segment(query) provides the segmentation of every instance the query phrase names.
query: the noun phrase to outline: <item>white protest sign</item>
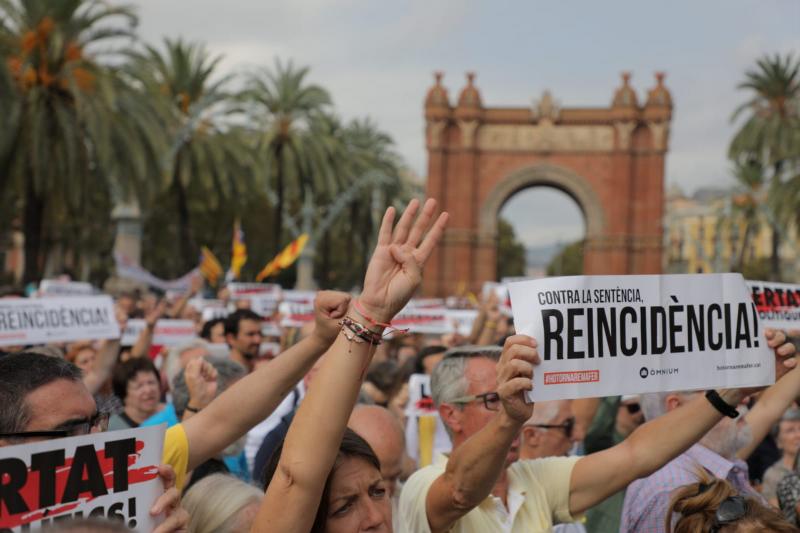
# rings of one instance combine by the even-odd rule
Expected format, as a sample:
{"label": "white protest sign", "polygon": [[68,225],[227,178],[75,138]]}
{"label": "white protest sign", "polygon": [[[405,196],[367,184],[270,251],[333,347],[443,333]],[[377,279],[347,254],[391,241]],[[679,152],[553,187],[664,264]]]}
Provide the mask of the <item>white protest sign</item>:
{"label": "white protest sign", "polygon": [[287,301],[280,303],[279,310],[281,317],[280,326],[286,328],[299,328],[314,320],[314,308],[313,303],[298,303]]}
{"label": "white protest sign", "polygon": [[[506,316],[511,316],[512,312],[511,309],[509,288],[505,281],[500,283],[496,282],[488,281],[484,283],[482,290],[482,294],[485,301],[493,292],[496,295],[500,312]],[[504,280],[509,279],[514,279],[512,278],[504,278]]]}
{"label": "white protest sign", "polygon": [[292,290],[283,290],[282,293],[282,300],[285,302],[312,304],[312,306],[316,296],[316,291]]}
{"label": "white protest sign", "polygon": [[67,517],[102,517],[120,520],[130,528],[139,531],[152,531],[159,522],[150,517],[149,511],[155,501],[163,492],[163,485],[158,475],[158,466],[161,461],[164,437],[165,425],[100,433],[76,437],[28,443],[0,448],[0,478],[4,487],[0,494],[0,529],[14,532],[35,531]]}
{"label": "white protest sign", "polygon": [[740,274],[700,274],[694,275],[582,276],[541,279],[510,284],[511,298],[517,332],[536,337],[541,363],[534,372],[534,389],[528,396],[532,401],[581,398],[677,390],[690,390],[768,385],[774,381],[774,356],[767,346],[748,290]]}
{"label": "white protest sign", "polygon": [[[196,339],[197,335],[194,322],[190,320],[159,319],[156,323],[153,335],[152,345],[161,346],[173,346]],[[128,346],[135,344],[140,334],[146,328],[146,321],[142,319],[132,319],[127,322],[126,327],[121,340],[121,345]]]}
{"label": "white protest sign", "polygon": [[[407,420],[406,425],[406,446],[408,455],[415,460],[419,460],[421,451],[426,452],[430,457],[434,453],[448,453],[452,447],[450,439],[431,398],[430,381],[430,376],[423,374],[411,374],[409,381],[409,396],[406,409]],[[435,417],[435,428],[433,434],[432,442],[420,442],[419,419],[425,416]],[[430,445],[430,450],[420,450],[421,446]]]}
{"label": "white protest sign", "polygon": [[117,338],[120,334],[118,324],[115,319],[112,300],[109,296],[79,297],[75,296],[31,299],[18,298],[0,299],[0,345],[19,345],[40,344],[88,339],[98,339]]}
{"label": "white protest sign", "polygon": [[236,299],[249,299],[258,296],[271,296],[279,300],[281,296],[281,287],[279,284],[263,283],[248,283],[232,282],[227,285],[231,298]]}
{"label": "white protest sign", "polygon": [[58,280],[42,280],[39,285],[38,292],[40,296],[90,296],[96,293],[95,289],[89,282],[82,282]]}
{"label": "white protest sign", "polygon": [[472,330],[473,324],[478,314],[478,310],[466,309],[449,309],[445,311],[445,313],[452,332],[458,333],[459,335],[466,336],[470,334]]}
{"label": "white protest sign", "polygon": [[452,332],[452,326],[448,319],[445,309],[414,309],[404,308],[395,317],[392,321],[392,326],[403,330],[408,329],[409,333],[440,335]]}
{"label": "white protest sign", "polygon": [[272,320],[266,320],[262,322],[261,335],[268,337],[281,337],[282,333],[281,327],[279,322]]}
{"label": "white protest sign", "polygon": [[761,281],[752,281],[748,280],[747,284],[750,289],[752,298],[758,312],[760,321],[764,327],[770,327],[782,329],[800,329],[800,285]]}

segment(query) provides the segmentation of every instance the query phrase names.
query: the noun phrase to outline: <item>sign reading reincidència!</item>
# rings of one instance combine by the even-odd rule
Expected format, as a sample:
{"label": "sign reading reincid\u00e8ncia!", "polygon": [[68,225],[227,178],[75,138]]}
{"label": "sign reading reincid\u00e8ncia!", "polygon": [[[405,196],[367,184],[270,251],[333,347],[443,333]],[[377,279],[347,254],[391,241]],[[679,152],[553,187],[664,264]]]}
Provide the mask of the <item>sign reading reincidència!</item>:
{"label": "sign reading reincid\u00e8ncia!", "polygon": [[766,327],[771,327],[785,329],[800,329],[800,285],[748,280],[747,284],[750,289],[752,298],[758,312],[761,323]]}
{"label": "sign reading reincid\u00e8ncia!", "polygon": [[70,297],[38,298],[14,298],[0,299],[0,346],[38,344],[71,341],[83,339],[103,339],[120,337],[119,327],[114,315],[112,299],[108,296],[80,297]]}
{"label": "sign reading reincid\u00e8ncia!", "polygon": [[148,513],[154,502],[164,491],[158,472],[163,445],[165,425],[110,432],[3,447],[0,448],[0,478],[2,482],[0,493],[0,533],[36,531],[70,517],[104,517],[123,521],[128,527],[137,531],[151,531],[158,524]]}
{"label": "sign reading reincid\u00e8ncia!", "polygon": [[509,284],[515,325],[518,332],[534,336],[542,363],[534,371],[534,390],[528,395],[531,401],[607,396],[651,392],[768,385],[774,381],[774,356],[766,345],[756,310],[741,274],[700,274],[690,275],[583,276],[551,278]]}

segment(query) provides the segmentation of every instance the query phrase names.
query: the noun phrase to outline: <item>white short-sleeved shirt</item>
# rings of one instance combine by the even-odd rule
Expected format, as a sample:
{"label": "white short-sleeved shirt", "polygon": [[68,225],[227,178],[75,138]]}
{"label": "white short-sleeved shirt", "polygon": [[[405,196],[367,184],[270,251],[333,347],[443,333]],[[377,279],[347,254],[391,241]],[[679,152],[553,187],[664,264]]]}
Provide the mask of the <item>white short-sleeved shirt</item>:
{"label": "white short-sleeved shirt", "polygon": [[[508,509],[499,498],[490,495],[482,503],[458,520],[451,529],[450,533],[538,533],[551,532],[554,523],[571,522],[575,520],[569,513],[570,482],[572,470],[579,457],[553,457],[541,459],[517,461],[508,468],[507,473],[509,486],[507,499]],[[447,457],[438,453],[431,465],[416,472],[405,482],[400,499],[400,515],[401,529],[396,533],[430,533],[426,510],[427,493],[433,482],[446,471]]]}

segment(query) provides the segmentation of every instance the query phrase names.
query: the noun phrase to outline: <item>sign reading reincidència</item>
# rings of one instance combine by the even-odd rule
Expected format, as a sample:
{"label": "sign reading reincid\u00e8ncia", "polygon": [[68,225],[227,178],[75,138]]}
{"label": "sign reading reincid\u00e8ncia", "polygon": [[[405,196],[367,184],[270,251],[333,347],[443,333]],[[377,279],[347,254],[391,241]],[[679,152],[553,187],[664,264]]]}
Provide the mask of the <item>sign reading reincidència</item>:
{"label": "sign reading reincid\u00e8ncia", "polygon": [[148,513],[156,499],[165,490],[157,474],[163,446],[165,425],[156,426],[0,447],[0,478],[2,482],[0,493],[0,531],[15,532],[36,531],[70,517],[99,517],[120,520],[135,531],[151,531],[158,523]]}
{"label": "sign reading reincid\u00e8ncia", "polygon": [[578,276],[518,282],[509,284],[516,331],[536,337],[541,364],[534,372],[534,389],[529,395],[530,401],[594,397],[651,392],[768,385],[774,381],[774,358],[763,337],[762,326],[746,284],[740,274],[700,274],[692,275]]}
{"label": "sign reading reincid\u00e8ncia", "polygon": [[88,339],[97,339],[118,338],[120,333],[113,309],[113,304],[110,296],[70,297],[36,298],[10,298],[0,299],[0,346],[40,344]]}

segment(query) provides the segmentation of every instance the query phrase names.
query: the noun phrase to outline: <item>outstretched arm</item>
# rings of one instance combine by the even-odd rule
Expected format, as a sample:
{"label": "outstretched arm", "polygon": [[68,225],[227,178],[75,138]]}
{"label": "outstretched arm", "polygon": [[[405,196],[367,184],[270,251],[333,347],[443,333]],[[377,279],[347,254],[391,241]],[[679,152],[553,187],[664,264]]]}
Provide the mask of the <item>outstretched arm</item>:
{"label": "outstretched arm", "polygon": [[[334,465],[349,416],[356,401],[362,380],[373,353],[373,344],[356,337],[345,325],[326,355],[324,362],[290,426],[276,470],[270,483],[252,530],[256,532],[268,531],[305,532],[310,530],[320,503],[326,480]],[[411,226],[419,204],[413,200],[392,232],[394,209],[389,207],[381,225],[377,247],[368,267],[359,306],[350,305],[347,316],[379,335],[382,331],[381,323],[388,323],[408,301],[420,283],[422,266],[441,236],[447,219],[446,213],[440,216],[424,240],[423,235],[433,219],[436,203],[429,200],[416,223]],[[334,310],[341,317],[347,307]]]}
{"label": "outstretched arm", "polygon": [[[585,456],[578,461],[573,468],[570,485],[570,513],[575,517],[625,487],[634,480],[652,473],[700,440],[722,417],[704,396],[698,396],[685,404],[641,426],[621,443],[605,450]],[[740,390],[734,389],[719,392],[723,399],[730,405],[737,405],[743,396]]]}
{"label": "outstretched arm", "polygon": [[314,363],[329,347],[338,332],[335,319],[331,318],[325,306],[330,304],[331,299],[346,302],[349,296],[338,293],[322,292],[318,296],[315,306],[316,323],[313,333],[266,365],[262,365],[226,390],[201,410],[183,423],[189,445],[189,458],[187,470],[192,470],[203,462],[217,454],[271,414],[308,371]]}

